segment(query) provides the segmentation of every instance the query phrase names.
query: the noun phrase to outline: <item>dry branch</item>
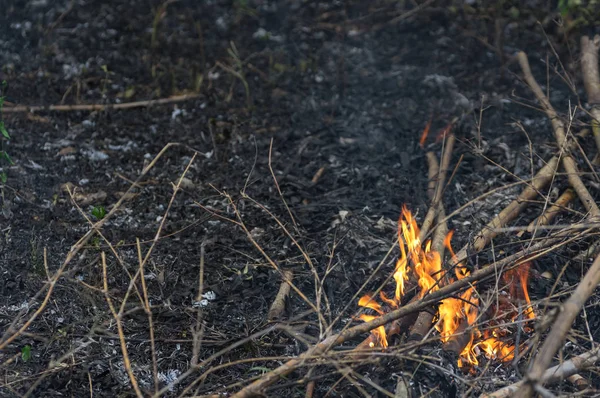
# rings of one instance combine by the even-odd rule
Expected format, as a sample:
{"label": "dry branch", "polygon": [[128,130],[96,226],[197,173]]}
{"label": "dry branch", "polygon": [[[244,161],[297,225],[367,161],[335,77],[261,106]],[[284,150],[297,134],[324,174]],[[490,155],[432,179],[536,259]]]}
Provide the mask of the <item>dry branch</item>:
{"label": "dry branch", "polygon": [[590,387],[590,385],[589,380],[585,379],[585,378],[578,374],[573,374],[566,379],[572,384],[580,391],[582,391]]}
{"label": "dry branch", "polygon": [[596,217],[600,216],[600,210],[579,176],[579,172],[576,164],[570,153],[568,145],[568,139],[565,130],[564,124],[537,82],[531,72],[527,56],[524,52],[519,52],[517,57],[524,75],[525,80],[545,111],[552,124],[556,140],[559,148],[562,152],[562,164],[567,173],[569,182],[576,192],[586,209],[592,216]]}
{"label": "dry branch", "polygon": [[[419,237],[421,242],[424,240],[432,226],[435,219],[439,212],[443,194],[447,173],[453,150],[454,144],[456,139],[454,134],[450,134],[447,138],[441,163],[436,181],[436,185],[430,207],[422,224]],[[427,160],[431,162],[431,157],[428,155]],[[428,187],[428,193],[430,193],[430,189]],[[430,173],[432,170],[430,164]]]}
{"label": "dry branch", "polygon": [[15,113],[51,111],[93,111],[116,110],[130,109],[144,107],[149,107],[155,105],[161,105],[181,102],[192,99],[198,98],[201,94],[184,94],[154,100],[139,101],[116,104],[90,104],[68,105],[29,106],[18,105],[16,106],[4,106],[3,113]]}
{"label": "dry branch", "polygon": [[593,134],[598,150],[594,163],[596,164],[600,163],[600,78],[598,62],[598,53],[600,49],[600,35],[596,35],[592,41],[588,36],[581,37],[581,49],[582,53],[581,62],[582,73],[586,94],[588,98],[588,102],[591,106],[590,113],[593,119],[591,123]]}
{"label": "dry branch", "polygon": [[231,398],[243,398],[256,396],[266,388],[305,364],[314,358],[326,352],[331,348],[375,328],[389,323],[404,316],[417,312],[460,290],[471,286],[475,283],[485,280],[496,275],[500,269],[507,269],[515,267],[538,256],[550,246],[556,243],[564,237],[567,233],[559,233],[551,238],[545,238],[532,246],[483,268],[475,271],[472,274],[428,294],[424,298],[392,311],[371,321],[349,328],[337,334],[330,336],[312,347],[297,357],[287,362],[233,394]]}
{"label": "dry branch", "polygon": [[268,320],[273,321],[279,318],[283,312],[285,308],[286,299],[289,295],[290,291],[290,284],[293,279],[293,270],[283,270],[282,273],[282,281],[278,292],[272,304],[268,313]]}
{"label": "dry branch", "polygon": [[562,305],[562,309],[544,343],[538,352],[532,365],[524,380],[524,384],[520,387],[515,396],[518,397],[531,397],[536,386],[543,381],[543,376],[555,354],[562,345],[575,319],[578,315],[587,300],[600,282],[600,255],[598,255],[590,268],[569,299]]}
{"label": "dry branch", "polygon": [[553,204],[544,211],[541,215],[531,222],[525,230],[520,231],[517,235],[518,237],[522,237],[525,232],[532,234],[540,227],[544,226],[549,225],[552,221],[558,214],[561,211],[575,198],[575,193],[572,189],[568,188],[561,194]]}
{"label": "dry branch", "polygon": [[[581,39],[581,46],[582,56],[581,61],[582,73],[586,94],[588,98],[588,102],[593,106],[600,106],[600,78],[598,62],[598,53],[600,49],[600,35],[596,35],[592,40],[587,36],[583,36]],[[600,111],[600,107],[596,109]]]}
{"label": "dry branch", "polygon": [[[387,338],[389,338],[395,335],[406,331],[410,326],[414,324],[417,318],[418,314],[416,313],[411,313],[386,325],[385,329]],[[372,346],[372,344],[376,344],[377,337],[371,334],[369,336],[355,347],[353,351],[356,351],[357,355],[353,358],[361,359],[365,350],[369,350]],[[418,296],[414,296],[409,302],[409,304],[413,303],[418,300]]]}
{"label": "dry branch", "polygon": [[[514,200],[483,228],[476,237],[473,243],[474,250],[477,252],[481,251],[499,232],[497,230],[504,227],[517,216],[538,193],[544,187],[552,180],[558,166],[558,157],[554,156],[550,160],[533,178],[530,185],[525,188],[515,200]],[[457,254],[457,262],[464,262],[467,256],[469,245],[465,245]]]}
{"label": "dry branch", "polygon": [[[563,380],[577,373],[592,367],[596,362],[600,360],[600,352],[596,349],[594,349],[585,353],[570,359],[560,364],[546,370],[541,377],[541,383],[546,384],[552,384]],[[524,383],[521,380],[520,382],[505,387],[490,394],[485,394],[480,398],[506,398],[513,397],[516,392]]]}

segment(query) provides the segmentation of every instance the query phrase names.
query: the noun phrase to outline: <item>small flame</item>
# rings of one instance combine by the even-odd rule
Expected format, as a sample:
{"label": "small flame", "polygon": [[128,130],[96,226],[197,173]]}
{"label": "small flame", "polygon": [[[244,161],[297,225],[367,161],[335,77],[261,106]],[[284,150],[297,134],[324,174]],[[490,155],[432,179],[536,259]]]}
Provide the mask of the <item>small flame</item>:
{"label": "small flame", "polygon": [[374,300],[371,295],[367,294],[365,295],[359,299],[359,301],[358,305],[362,307],[373,309],[381,315],[383,315],[383,311],[381,305],[379,304],[375,301]]}
{"label": "small flame", "polygon": [[[402,210],[402,216],[400,220],[400,228],[408,249],[413,265],[413,270],[418,278],[418,283],[421,289],[419,295],[421,299],[426,293],[439,289],[438,281],[432,276],[440,274],[441,268],[441,258],[439,253],[431,250],[431,241],[427,242],[424,251],[419,237],[420,231],[415,219],[405,205]],[[404,262],[403,266],[406,267],[404,259],[405,255],[402,242],[400,243],[402,254],[401,260]]]}
{"label": "small flame", "polygon": [[432,122],[431,118],[426,125],[422,133],[419,143],[420,147],[423,148],[427,138]]}
{"label": "small flame", "polygon": [[514,359],[514,355],[515,347],[505,343],[495,337],[489,337],[484,340],[476,344],[476,346],[482,349],[488,359],[498,359],[504,362],[509,362]]}
{"label": "small flame", "polygon": [[[531,264],[530,262],[521,263],[517,268],[507,271],[504,275],[505,283],[509,286],[511,297],[517,300],[524,300],[527,306],[524,311],[524,315],[527,319],[532,320],[536,318],[532,308],[527,285],[529,276],[529,272]],[[518,279],[518,285],[515,280],[515,279]],[[517,317],[516,315],[513,320]]]}
{"label": "small flame", "polygon": [[[388,346],[387,338],[385,328],[384,326],[379,326],[371,331],[375,341],[369,344],[371,348],[378,346],[383,348],[387,348]],[[370,322],[378,317],[366,314],[359,314],[359,318],[365,322]]]}
{"label": "small flame", "polygon": [[380,291],[380,297],[382,301],[388,305],[393,308],[398,308],[398,301],[388,297],[383,291]]}
{"label": "small flame", "polygon": [[436,138],[436,141],[434,142],[438,143],[442,141],[450,132],[453,126],[453,124],[451,121],[446,127],[439,132]]}

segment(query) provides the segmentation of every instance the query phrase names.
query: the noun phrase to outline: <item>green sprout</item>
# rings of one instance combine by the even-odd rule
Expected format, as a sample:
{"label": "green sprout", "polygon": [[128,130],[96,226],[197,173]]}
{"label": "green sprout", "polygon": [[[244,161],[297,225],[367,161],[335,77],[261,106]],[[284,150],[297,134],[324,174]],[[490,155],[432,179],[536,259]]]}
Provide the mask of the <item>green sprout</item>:
{"label": "green sprout", "polygon": [[27,344],[21,348],[21,357],[24,362],[27,362],[31,359],[32,355],[31,349],[32,351],[31,345]]}
{"label": "green sprout", "polygon": [[104,207],[102,206],[97,206],[92,209],[91,214],[98,220],[102,220],[106,215],[106,211]]}

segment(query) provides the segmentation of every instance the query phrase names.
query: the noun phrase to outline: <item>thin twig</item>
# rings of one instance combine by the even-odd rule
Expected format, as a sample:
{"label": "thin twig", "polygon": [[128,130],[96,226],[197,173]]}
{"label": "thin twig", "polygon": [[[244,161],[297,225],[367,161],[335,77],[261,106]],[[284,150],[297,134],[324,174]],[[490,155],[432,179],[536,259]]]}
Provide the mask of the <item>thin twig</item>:
{"label": "thin twig", "polygon": [[274,321],[280,318],[285,308],[286,299],[289,295],[290,291],[290,284],[293,279],[293,270],[282,270],[282,281],[280,287],[276,296],[272,303],[268,313],[268,317],[267,317],[269,321]]}
{"label": "thin twig", "polygon": [[120,110],[129,109],[176,103],[198,98],[200,97],[200,94],[183,94],[154,100],[150,100],[113,104],[88,104],[66,105],[31,106],[20,105],[14,106],[9,106],[5,105],[3,109],[3,113],[45,112],[58,111],[93,111]]}
{"label": "thin twig", "polygon": [[131,383],[138,398],[142,398],[143,396],[131,366],[131,362],[129,357],[121,317],[117,312],[109,295],[106,256],[104,252],[101,252],[101,258],[104,294],[106,301],[115,320],[118,332],[124,364]]}
{"label": "thin twig", "polygon": [[530,223],[526,229],[522,230],[517,233],[517,237],[522,237],[526,232],[534,235],[538,228],[549,225],[552,221],[575,197],[575,193],[571,188],[567,188],[557,199],[550,207],[546,208],[544,212],[538,217]]}

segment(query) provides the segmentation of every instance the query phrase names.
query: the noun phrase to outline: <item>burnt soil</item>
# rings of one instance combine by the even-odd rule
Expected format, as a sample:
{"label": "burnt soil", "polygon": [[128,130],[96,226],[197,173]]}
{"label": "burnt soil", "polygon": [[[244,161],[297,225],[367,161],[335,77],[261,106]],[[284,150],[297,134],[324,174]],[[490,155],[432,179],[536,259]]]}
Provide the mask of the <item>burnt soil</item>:
{"label": "burnt soil", "polygon": [[[157,363],[161,388],[191,367],[194,329],[201,323],[200,361],[243,340],[164,394],[176,396],[209,368],[222,365],[197,382],[188,394],[232,393],[242,386],[226,387],[257,376],[307,349],[305,344],[319,337],[318,319],[301,296],[292,292],[283,317],[303,338],[281,328],[268,331],[267,312],[279,288],[280,276],[236,221],[239,215],[250,235],[277,266],[295,270],[295,285],[310,302],[319,302],[323,317],[339,332],[358,312],[355,295],[393,245],[400,208],[405,203],[421,223],[428,204],[426,150],[441,151],[434,136],[454,117],[457,142],[452,165],[459,164],[443,198],[448,213],[491,189],[531,176],[556,149],[546,116],[536,110],[516,64],[503,62],[483,41],[494,44],[493,18],[503,18],[503,52],[527,51],[538,82],[550,83],[552,103],[563,113],[583,95],[577,64],[579,31],[564,34],[553,20],[555,8],[534,3],[516,16],[510,7],[465,13],[460,2],[437,2],[405,19],[393,20],[413,7],[402,2],[224,1],[179,1],[165,5],[155,1],[49,1],[9,2],[0,13],[0,66],[8,86],[7,105],[105,104],[156,99],[187,93],[199,94],[192,100],[126,110],[4,113],[11,140],[4,145],[15,165],[3,167],[7,174],[0,218],[0,326],[5,338],[40,307],[46,292],[46,271],[56,273],[74,244],[91,228],[93,208],[109,211],[167,143],[175,143],[157,161],[115,213],[71,260],[44,310],[22,335],[0,352],[2,367],[1,396],[134,396],[122,356],[115,322],[102,292],[102,252],[106,252],[108,292],[118,310],[138,268],[137,237],[145,254],[164,220],[163,228],[143,271],[152,310]],[[439,353],[439,341],[429,344],[431,366],[401,355],[381,356],[362,366],[353,365],[360,377],[354,384],[323,366],[314,396],[363,396],[356,384],[374,396],[385,396],[365,380],[394,392],[398,373],[410,374],[413,397],[433,389],[432,396],[447,397],[491,391],[520,379],[528,357],[516,366],[485,360],[469,374]],[[143,392],[154,392],[148,319],[137,294],[143,288],[138,278],[127,302],[122,322],[133,371]],[[460,247],[520,191],[515,186],[476,202],[451,220],[455,246]],[[574,334],[582,338],[563,348],[565,356],[583,352],[588,328],[596,334],[599,321],[595,297],[587,309],[587,323],[579,318]],[[270,388],[267,396],[304,396],[305,383],[292,383],[305,375],[305,368]],[[534,264],[532,272],[556,275],[576,245]],[[523,246],[516,238],[498,237],[495,248],[472,258],[473,265]],[[396,247],[364,290],[373,290],[389,275],[398,252]],[[586,267],[579,267],[564,274],[554,295],[568,294]],[[533,301],[545,299],[554,283],[537,277],[529,284]],[[513,225],[527,225],[544,203],[540,198]],[[555,72],[563,66],[579,88],[575,94]],[[429,119],[434,121],[425,150],[419,147],[420,133]],[[583,208],[575,201],[572,215],[559,215],[557,223],[576,220]],[[589,136],[579,140],[591,159],[596,148]],[[560,177],[548,192],[553,198],[567,185]],[[198,302],[201,257],[203,261],[203,293],[213,292]],[[172,204],[173,186],[186,174]],[[281,191],[281,197],[268,165],[272,141],[271,166]],[[310,257],[313,269],[302,256],[298,244]],[[324,281],[316,291],[314,272]],[[564,383],[554,390],[571,391]]]}

